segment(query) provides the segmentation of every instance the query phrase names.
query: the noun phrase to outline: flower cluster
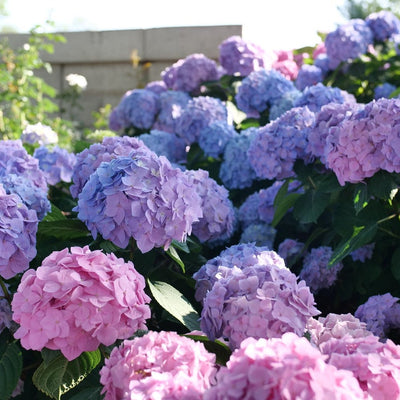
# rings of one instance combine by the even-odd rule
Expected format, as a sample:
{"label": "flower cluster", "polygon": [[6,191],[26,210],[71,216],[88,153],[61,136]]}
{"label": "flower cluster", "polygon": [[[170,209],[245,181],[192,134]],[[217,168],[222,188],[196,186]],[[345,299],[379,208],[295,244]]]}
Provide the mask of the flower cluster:
{"label": "flower cluster", "polygon": [[294,57],[293,51],[280,50],[275,52],[277,58],[272,64],[272,69],[280,72],[284,76],[288,79],[293,81],[296,80],[299,70],[299,66]]}
{"label": "flower cluster", "polygon": [[70,188],[71,195],[76,199],[82,190],[90,176],[102,162],[107,162],[119,156],[126,156],[134,151],[141,154],[149,152],[150,150],[143,142],[137,138],[126,136],[118,137],[105,137],[101,143],[95,143],[76,155],[76,162],[74,166],[72,177],[72,184]]}
{"label": "flower cluster", "polygon": [[20,197],[14,194],[8,194],[0,184],[0,276],[6,279],[9,279],[29,268],[29,263],[36,255],[36,236],[38,224],[38,220],[36,212],[27,208],[23,203]]}
{"label": "flower cluster", "polygon": [[202,242],[220,242],[229,239],[233,232],[236,225],[235,221],[236,217],[232,202],[229,198],[229,193],[227,189],[219,184],[213,179],[209,175],[208,171],[200,170],[187,170],[184,172],[193,182],[194,189],[201,199],[201,207],[203,215],[198,222],[194,222],[192,226],[192,233]]}
{"label": "flower cluster", "polygon": [[272,104],[269,110],[269,120],[272,121],[278,118],[282,115],[287,111],[294,107],[295,102],[302,96],[302,92],[296,89],[286,92],[278,99]]}
{"label": "flower cluster", "polygon": [[70,87],[75,87],[81,90],[85,90],[87,86],[87,80],[85,76],[78,74],[71,73],[66,76],[65,79]]}
{"label": "flower cluster", "polygon": [[261,339],[248,338],[242,342],[240,348],[234,351],[226,366],[221,368],[216,375],[216,384],[206,391],[204,399],[209,400],[271,399],[298,399],[302,398],[311,400],[324,399],[340,400],[345,399],[363,399],[364,395],[357,380],[350,371],[340,369],[326,363],[323,355],[304,338],[298,336],[288,331],[278,338]]}
{"label": "flower cluster", "polygon": [[294,176],[293,168],[294,164],[297,159],[307,159],[307,155],[306,151],[308,143],[308,135],[314,124],[315,120],[315,114],[306,107],[295,107],[289,110],[277,119],[260,128],[252,139],[247,152],[248,159],[255,172],[257,177],[263,179],[282,179]]}
{"label": "flower cluster", "polygon": [[126,248],[131,237],[135,238],[138,248],[145,253],[155,247],[163,247],[167,249],[173,240],[184,241],[191,232],[193,223],[202,218],[201,200],[195,190],[194,185],[190,178],[177,168],[173,168],[167,159],[163,156],[158,156],[154,153],[138,154],[134,150],[131,155],[117,157],[108,162],[103,162],[90,177],[78,197],[78,203],[74,210],[78,212],[78,216],[87,226],[95,239],[99,232],[103,238],[110,240],[119,247]]}
{"label": "flower cluster", "polygon": [[[320,312],[314,307],[314,298],[304,281],[297,282],[297,277],[288,269],[273,261],[273,257],[269,257],[269,261],[263,258],[260,263],[240,268],[234,265],[233,267],[218,266],[215,276],[216,280],[204,298],[200,324],[202,330],[212,340],[222,337],[228,339],[229,344],[232,349],[237,348],[246,337],[265,338],[279,337],[285,332],[290,331],[300,335],[304,333],[307,320]],[[279,258],[276,252],[274,257]]]}
{"label": "flower cluster", "polygon": [[55,146],[50,149],[44,146],[37,147],[32,155],[39,161],[39,168],[44,172],[48,185],[55,185],[60,182],[71,182],[73,171],[76,161],[76,155],[67,151],[66,149]]}
{"label": "flower cluster", "polygon": [[118,339],[126,339],[131,336],[139,329],[146,329],[145,321],[150,317],[149,298],[144,292],[145,280],[136,270],[132,262],[126,262],[112,254],[105,254],[98,250],[92,251],[87,247],[74,247],[51,253],[36,270],[31,269],[25,272],[11,303],[14,321],[20,325],[14,336],[20,340],[23,347],[27,349],[40,350],[44,348],[59,349],[68,360],[72,360],[85,351],[92,351],[98,348],[99,344],[111,345]]}
{"label": "flower cluster", "polygon": [[361,247],[351,252],[350,255],[353,261],[357,261],[364,262],[368,259],[371,259],[372,257],[375,246],[375,242],[368,244]]}
{"label": "flower cluster", "polygon": [[388,39],[392,36],[400,33],[400,21],[398,17],[392,12],[384,10],[383,10],[369,14],[365,20],[366,23],[372,32],[374,41],[383,41]]}
{"label": "flower cluster", "polygon": [[297,257],[302,255],[302,252],[305,244],[295,239],[287,238],[286,238],[279,244],[277,252],[285,261],[286,264],[289,265],[289,262],[292,258]]}
{"label": "flower cluster", "polygon": [[244,228],[239,239],[239,243],[254,243],[258,246],[265,246],[269,248],[273,248],[273,245],[277,234],[277,230],[268,224],[264,223],[253,223]]}
{"label": "flower cluster", "polygon": [[384,83],[379,85],[374,88],[374,99],[377,100],[380,98],[384,97],[385,98],[389,98],[392,92],[394,92],[396,90],[396,86],[390,83],[386,82]]}
{"label": "flower cluster", "polygon": [[299,70],[296,78],[295,85],[298,90],[302,91],[309,86],[312,86],[322,82],[324,77],[324,72],[319,66],[307,64],[304,64]]}
{"label": "flower cluster", "polygon": [[33,124],[28,124],[23,130],[21,134],[20,138],[22,142],[34,145],[36,144],[41,145],[45,145],[54,144],[58,142],[58,135],[50,126],[39,123]]}
{"label": "flower cluster", "polygon": [[338,273],[343,269],[343,263],[339,262],[331,266],[328,265],[330,261],[333,251],[331,247],[327,246],[320,246],[320,247],[311,249],[311,251],[304,256],[302,270],[300,271],[299,278],[304,280],[314,294],[322,289],[331,287],[336,282]]}
{"label": "flower cluster", "polygon": [[216,373],[215,362],[215,355],[207,351],[203,344],[173,332],[164,331],[160,332],[149,331],[143,336],[124,341],[120,346],[113,349],[100,372],[100,381],[103,386],[102,392],[105,396],[105,400],[121,400],[138,399],[157,400],[161,399],[180,400],[202,400],[204,392],[208,389]]}

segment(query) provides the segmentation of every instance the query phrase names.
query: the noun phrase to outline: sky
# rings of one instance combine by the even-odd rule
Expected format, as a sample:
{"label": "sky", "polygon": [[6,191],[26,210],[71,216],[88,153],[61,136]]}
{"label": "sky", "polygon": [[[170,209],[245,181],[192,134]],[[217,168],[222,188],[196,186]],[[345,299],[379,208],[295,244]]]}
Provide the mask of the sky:
{"label": "sky", "polygon": [[164,27],[227,25],[243,25],[243,37],[267,49],[277,50],[282,49],[291,49],[314,45],[320,41],[317,31],[329,32],[345,21],[337,7],[343,5],[343,0],[202,0],[194,2],[189,0],[116,0],[106,1],[90,0],[6,0],[7,17],[0,17],[0,25],[14,27],[18,32],[25,33],[37,25],[45,26],[48,19],[54,23],[54,28],[46,29],[60,32],[89,30],[96,31],[126,29],[144,29]]}

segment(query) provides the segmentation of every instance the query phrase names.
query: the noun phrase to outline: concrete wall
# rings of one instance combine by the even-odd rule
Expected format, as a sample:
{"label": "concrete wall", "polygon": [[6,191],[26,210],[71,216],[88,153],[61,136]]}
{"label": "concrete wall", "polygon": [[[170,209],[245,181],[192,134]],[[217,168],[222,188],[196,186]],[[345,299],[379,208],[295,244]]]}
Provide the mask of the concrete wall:
{"label": "concrete wall", "polygon": [[[160,28],[135,30],[70,32],[60,33],[66,38],[66,43],[57,43],[53,54],[44,53],[42,57],[44,61],[48,61],[52,66],[52,74],[44,72],[40,74],[49,84],[61,92],[66,86],[65,76],[71,73],[84,75],[89,83],[80,100],[83,109],[76,114],[76,119],[81,122],[87,127],[91,127],[93,122],[92,113],[109,103],[114,107],[118,104],[123,94],[128,90],[143,86],[149,82],[161,79],[160,75],[163,70],[178,60],[194,53],[202,53],[213,59],[218,60],[219,52],[218,47],[221,42],[232,35],[242,36],[242,25],[230,25],[228,26],[211,26]],[[29,36],[25,34],[0,34],[0,41],[7,37],[11,47],[16,48],[22,46]],[[132,58],[135,54],[139,59],[139,64],[134,68]]]}

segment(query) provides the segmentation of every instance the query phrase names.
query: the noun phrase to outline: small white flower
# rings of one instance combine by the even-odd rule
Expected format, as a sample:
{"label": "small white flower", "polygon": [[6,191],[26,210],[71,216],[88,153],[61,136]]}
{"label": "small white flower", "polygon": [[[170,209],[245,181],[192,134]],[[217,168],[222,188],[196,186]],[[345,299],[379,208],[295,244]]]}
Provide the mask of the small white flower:
{"label": "small white flower", "polygon": [[81,89],[84,90],[85,90],[87,86],[87,82],[86,78],[82,75],[76,74],[70,74],[65,77],[65,78],[69,85],[70,86],[76,86]]}
{"label": "small white flower", "polygon": [[32,125],[30,124],[26,126],[21,135],[22,142],[27,143],[33,144],[38,143],[39,145],[43,145],[54,144],[58,142],[58,135],[50,126],[44,125],[39,122],[39,123]]}

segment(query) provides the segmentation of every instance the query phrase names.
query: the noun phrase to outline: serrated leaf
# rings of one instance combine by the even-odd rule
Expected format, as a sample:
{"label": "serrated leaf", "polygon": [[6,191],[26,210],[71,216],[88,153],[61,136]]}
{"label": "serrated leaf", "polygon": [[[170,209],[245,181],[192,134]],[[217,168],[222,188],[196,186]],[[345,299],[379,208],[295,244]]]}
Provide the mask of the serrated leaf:
{"label": "serrated leaf", "polygon": [[86,226],[82,221],[75,219],[68,219],[61,221],[46,221],[42,220],[38,225],[38,235],[43,235],[62,240],[73,239],[82,237],[86,237],[90,234]]}
{"label": "serrated leaf", "polygon": [[319,217],[324,211],[329,203],[330,199],[330,195],[322,192],[311,189],[306,192],[298,198],[294,206],[293,214],[298,221],[302,223],[316,223]]}
{"label": "serrated leaf", "polygon": [[172,315],[180,322],[191,331],[200,329],[199,318],[200,318],[197,312],[183,294],[166,282],[156,281],[152,281],[148,279],[147,281],[150,290],[155,299],[160,305],[162,307]]}
{"label": "serrated leaf", "polygon": [[353,233],[350,237],[343,240],[334,250],[330,261],[328,266],[333,266],[339,262],[353,251],[367,244],[372,240],[376,233],[378,227],[377,223],[373,223],[373,224],[365,226],[359,226],[353,227]]}
{"label": "serrated leaf", "polygon": [[18,345],[14,342],[8,344],[0,355],[0,400],[5,400],[9,399],[17,384],[21,374],[22,370],[22,356],[21,351]]}
{"label": "serrated leaf", "polygon": [[62,354],[47,363],[43,362],[37,369],[33,375],[32,380],[36,387],[48,396],[54,399],[59,400],[61,396],[78,385],[99,363],[101,359],[101,355],[99,350],[91,352],[84,352],[78,357],[71,361],[68,361]]}
{"label": "serrated leaf", "polygon": [[47,214],[45,216],[42,220],[43,221],[56,221],[65,220],[67,219],[60,209],[53,204],[51,204],[51,212],[50,212]]}

